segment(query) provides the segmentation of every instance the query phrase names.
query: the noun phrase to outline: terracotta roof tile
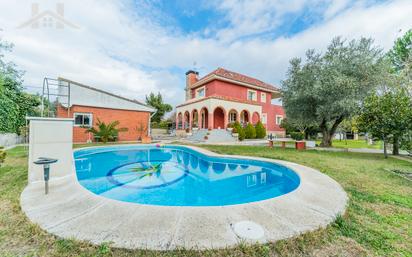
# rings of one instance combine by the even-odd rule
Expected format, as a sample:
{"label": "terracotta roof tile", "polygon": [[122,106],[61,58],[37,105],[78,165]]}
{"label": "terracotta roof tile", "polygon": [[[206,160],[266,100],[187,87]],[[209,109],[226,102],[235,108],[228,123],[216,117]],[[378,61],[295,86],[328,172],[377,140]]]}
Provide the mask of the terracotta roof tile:
{"label": "terracotta roof tile", "polygon": [[274,91],[278,91],[280,90],[276,87],[272,85],[259,80],[245,75],[227,70],[222,68],[218,68],[205,76],[198,81],[200,81],[205,80],[211,76],[214,75],[228,79],[253,85],[254,86],[267,89]]}
{"label": "terracotta roof tile", "polygon": [[190,100],[192,101],[188,101],[182,104],[176,106],[176,107],[180,107],[188,105],[199,102],[210,99],[217,99],[231,101],[248,104],[255,105],[259,105],[259,103],[254,101],[246,100],[242,100],[235,98],[228,97],[224,96],[213,95],[211,96],[200,98],[195,98]]}

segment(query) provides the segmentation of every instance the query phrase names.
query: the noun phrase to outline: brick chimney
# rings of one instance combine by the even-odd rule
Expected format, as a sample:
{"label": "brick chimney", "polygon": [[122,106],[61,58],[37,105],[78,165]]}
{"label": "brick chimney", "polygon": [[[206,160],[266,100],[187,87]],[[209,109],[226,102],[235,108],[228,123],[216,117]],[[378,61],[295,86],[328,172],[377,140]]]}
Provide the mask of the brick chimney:
{"label": "brick chimney", "polygon": [[198,74],[200,74],[196,71],[190,70],[186,72],[186,90],[185,88],[186,94],[186,101],[190,100],[192,98],[191,93],[190,86],[197,82],[198,80]]}

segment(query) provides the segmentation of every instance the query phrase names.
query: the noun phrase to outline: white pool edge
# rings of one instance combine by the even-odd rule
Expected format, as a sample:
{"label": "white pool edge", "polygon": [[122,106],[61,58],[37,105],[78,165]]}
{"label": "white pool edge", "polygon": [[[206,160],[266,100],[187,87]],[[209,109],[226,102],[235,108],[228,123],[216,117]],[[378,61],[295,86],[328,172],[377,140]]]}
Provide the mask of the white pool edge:
{"label": "white pool edge", "polygon": [[[207,207],[199,206],[164,206],[144,205],[113,200],[96,195],[81,186],[77,180],[74,169],[72,176],[50,181],[50,194],[45,196],[42,182],[28,185],[21,194],[21,207],[30,220],[49,232],[63,238],[73,238],[89,241],[95,244],[100,244],[104,242],[112,242],[114,247],[133,249],[142,248],[157,250],[164,250],[180,248],[189,248],[204,249],[230,247],[244,241],[251,242],[271,242],[291,237],[309,231],[325,227],[345,211],[348,199],[346,193],[338,183],[326,175],[314,169],[290,162],[257,157],[218,154],[199,147],[180,145],[175,146],[186,147],[212,157],[221,157],[258,160],[283,165],[293,170],[300,178],[300,184],[298,188],[287,194],[273,198],[256,202],[232,205]],[[265,230],[264,237],[254,240],[241,239],[233,232],[233,226],[240,221],[251,221],[260,225]],[[102,148],[98,146],[75,149],[74,152],[90,148]]]}

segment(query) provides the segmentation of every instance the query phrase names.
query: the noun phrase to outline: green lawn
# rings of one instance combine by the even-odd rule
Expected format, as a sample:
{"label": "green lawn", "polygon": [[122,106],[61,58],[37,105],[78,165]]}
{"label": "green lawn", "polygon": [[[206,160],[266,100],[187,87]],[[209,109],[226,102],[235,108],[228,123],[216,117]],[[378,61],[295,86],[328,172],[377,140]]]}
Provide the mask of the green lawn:
{"label": "green lawn", "polygon": [[0,256],[260,256],[398,256],[412,256],[412,182],[391,171],[412,171],[412,163],[392,158],[385,160],[381,154],[365,154],[341,152],[311,151],[298,152],[292,149],[286,149],[243,146],[203,146],[218,153],[258,156],[292,161],[318,169],[338,181],[348,193],[350,200],[347,213],[326,229],[316,231],[291,239],[269,244],[248,246],[243,245],[230,249],[204,251],[190,250],[180,250],[168,252],[147,251],[141,250],[131,251],[111,248],[109,244],[94,246],[84,242],[59,239],[47,233],[28,221],[19,206],[19,196],[27,182],[27,156],[22,146],[8,151],[6,162],[0,169]]}
{"label": "green lawn", "polygon": [[[378,149],[383,149],[383,145],[381,141],[375,141],[372,145],[368,145],[366,141],[364,140],[338,140],[334,139],[332,143],[333,147],[340,148],[359,148]],[[319,139],[315,142],[318,144],[322,143],[321,142]]]}

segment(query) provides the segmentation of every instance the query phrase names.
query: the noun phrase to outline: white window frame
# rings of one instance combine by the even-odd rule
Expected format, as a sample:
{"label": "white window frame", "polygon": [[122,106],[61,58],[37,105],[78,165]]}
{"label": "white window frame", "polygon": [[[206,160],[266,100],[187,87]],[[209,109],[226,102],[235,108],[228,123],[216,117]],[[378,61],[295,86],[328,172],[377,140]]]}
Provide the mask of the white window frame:
{"label": "white window frame", "polygon": [[[233,112],[229,111],[229,115],[227,116],[229,116],[229,120],[227,121],[230,123],[236,122],[237,120],[237,114],[234,110]],[[231,118],[231,117],[233,113],[235,118],[233,121]]]}
{"label": "white window frame", "polygon": [[[204,98],[206,95],[206,89],[204,85],[203,87],[201,87],[197,89],[196,90],[196,98]],[[199,91],[200,91],[203,90],[204,91],[204,95],[202,96],[199,95]]]}
{"label": "white window frame", "polygon": [[266,99],[267,101],[266,97],[266,93],[262,92],[261,95],[261,102],[266,103]]}
{"label": "white window frame", "polygon": [[[280,125],[283,119],[283,115],[276,115],[275,120],[276,125]],[[278,122],[278,118],[280,118],[281,119],[279,123]]]}
{"label": "white window frame", "polygon": [[[86,127],[91,128],[93,125],[93,114],[91,113],[80,112],[76,112],[73,114],[74,122],[74,126],[77,127]],[[84,125],[77,124],[75,123],[76,121],[76,116],[78,115],[89,116],[90,124],[86,126],[86,125],[82,124]]]}
{"label": "white window frame", "polygon": [[262,124],[267,124],[267,113],[262,113],[262,118],[261,121],[262,119]]}
{"label": "white window frame", "polygon": [[[247,100],[253,101],[257,101],[257,92],[256,90],[252,90],[248,89],[247,92]],[[254,93],[253,96],[253,98],[251,99],[249,99],[249,93]]]}

